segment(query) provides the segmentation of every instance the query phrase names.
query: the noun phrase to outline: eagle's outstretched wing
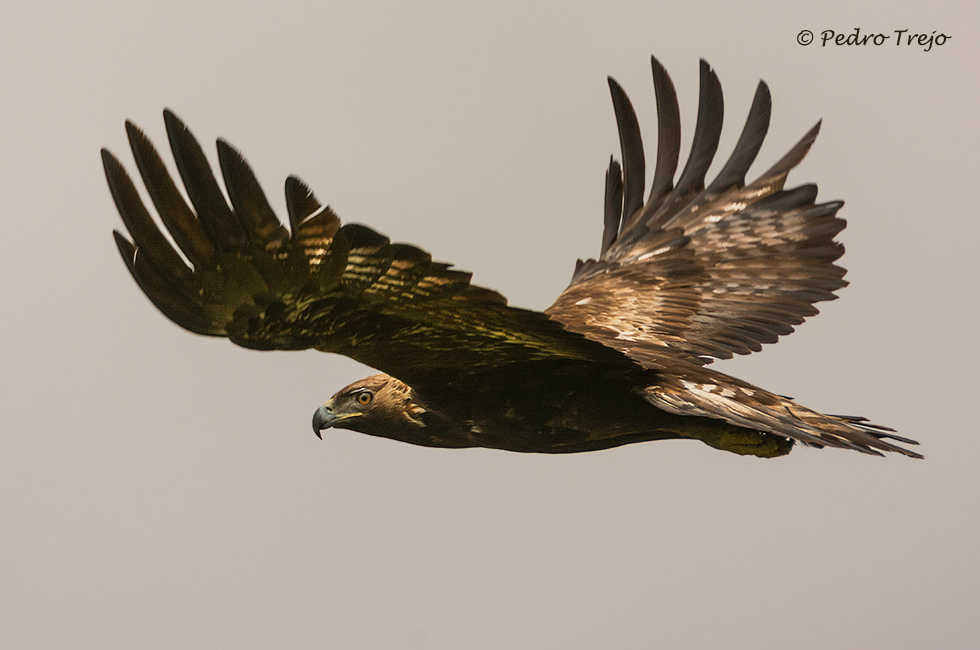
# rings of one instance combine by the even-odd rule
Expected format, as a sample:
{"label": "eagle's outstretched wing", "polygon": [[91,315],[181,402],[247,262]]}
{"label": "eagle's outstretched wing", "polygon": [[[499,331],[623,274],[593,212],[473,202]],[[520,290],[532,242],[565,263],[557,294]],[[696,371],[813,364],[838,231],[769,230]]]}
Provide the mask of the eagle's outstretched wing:
{"label": "eagle's outstretched wing", "polygon": [[244,158],[226,142],[218,140],[219,161],[231,206],[226,201],[200,147],[185,125],[171,111],[165,111],[165,122],[175,161],[191,205],[184,200],[150,141],[137,127],[127,121],[128,138],[142,179],[162,221],[179,248],[179,253],[156,225],[118,159],[103,149],[103,161],[111,193],[133,241],[115,231],[119,251],[140,288],[171,321],[198,334],[227,337],[241,346],[258,349],[315,349],[343,354],[396,377],[417,388],[445,383],[447,371],[461,375],[517,362],[572,359],[632,368],[634,364],[620,353],[566,329],[542,313],[509,307],[499,293],[470,284],[470,274],[431,260],[429,254],[411,245],[390,243],[386,237],[360,224],[343,225],[329,207],[322,207],[303,183],[293,176],[285,184],[291,231],[286,229],[273,212]]}
{"label": "eagle's outstretched wing", "polygon": [[624,352],[648,368],[660,368],[677,357],[696,364],[756,351],[818,312],[814,303],[835,298],[834,291],[846,285],[845,270],[833,263],[843,254],[843,247],[833,239],[846,223],[835,215],[843,202],[815,204],[816,185],[783,190],[788,172],[802,160],[817,135],[819,124],[758,180],[745,186],[745,176],[768,130],[771,103],[768,88],[761,81],[736,148],[713,182],[705,188],[705,177],[718,145],[723,113],[722,91],[717,77],[705,61],[701,62],[700,106],[690,156],[680,176],[674,181],[680,143],[680,120],[675,90],[664,68],[653,58],[652,63],[658,110],[658,154],[650,195],[644,203],[645,159],[636,116],[628,97],[614,80],[609,80],[621,141],[623,168],[613,159],[606,177],[605,225],[600,258],[578,263],[571,284],[545,312],[571,329]]}

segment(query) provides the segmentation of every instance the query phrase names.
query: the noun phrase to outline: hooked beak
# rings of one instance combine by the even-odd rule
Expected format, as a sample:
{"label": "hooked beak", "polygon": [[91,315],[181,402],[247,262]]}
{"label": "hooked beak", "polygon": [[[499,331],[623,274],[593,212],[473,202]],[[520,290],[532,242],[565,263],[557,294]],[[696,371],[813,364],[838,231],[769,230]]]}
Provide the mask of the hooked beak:
{"label": "hooked beak", "polygon": [[363,414],[358,412],[337,414],[334,409],[334,404],[332,398],[315,411],[312,421],[313,428],[318,438],[322,439],[320,432],[325,429],[337,426],[345,429],[340,423]]}
{"label": "hooked beak", "polygon": [[317,409],[314,414],[312,421],[313,428],[318,438],[322,439],[320,431],[332,427],[340,418],[335,415],[333,411],[333,403],[331,399],[325,404]]}

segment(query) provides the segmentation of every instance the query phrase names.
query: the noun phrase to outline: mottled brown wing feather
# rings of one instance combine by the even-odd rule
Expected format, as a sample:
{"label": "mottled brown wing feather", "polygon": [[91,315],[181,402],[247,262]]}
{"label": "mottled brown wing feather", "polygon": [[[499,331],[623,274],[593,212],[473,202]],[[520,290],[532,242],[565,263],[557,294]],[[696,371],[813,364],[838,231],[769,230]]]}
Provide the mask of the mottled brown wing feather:
{"label": "mottled brown wing feather", "polygon": [[121,255],[141,289],[166,316],[180,326],[200,334],[226,337],[245,347],[257,349],[315,349],[342,354],[390,374],[415,387],[446,380],[447,373],[458,375],[527,361],[573,359],[633,368],[633,362],[615,351],[567,330],[541,313],[509,307],[500,293],[470,284],[470,274],[432,260],[427,252],[406,244],[391,244],[388,238],[361,224],[342,225],[330,208],[321,206],[307,186],[292,176],[285,184],[291,231],[275,216],[245,159],[225,141],[218,141],[219,160],[229,205],[197,141],[173,112],[165,111],[165,121],[176,165],[191,205],[186,203],[154,148],[142,131],[127,122],[127,131],[139,172],[160,218],[178,248],[158,228],[120,162],[103,149],[103,161],[111,192],[131,238],[114,233]]}
{"label": "mottled brown wing feather", "polygon": [[617,83],[610,81],[625,163],[623,169],[613,160],[606,177],[607,196],[600,258],[579,263],[570,285],[545,312],[569,328],[623,352],[649,368],[661,368],[675,358],[701,364],[759,350],[818,312],[814,303],[835,298],[834,292],[845,285],[843,269],[833,263],[843,254],[843,247],[833,239],[846,223],[836,216],[842,202],[816,203],[816,185],[783,190],[788,172],[802,160],[820,129],[817,125],[785,156],[751,185],[744,185],[745,174],[758,153],[768,128],[771,104],[768,88],[760,82],[747,121],[733,152],[714,181],[705,188],[705,176],[718,145],[723,115],[722,93],[716,74],[701,61],[701,97],[690,157],[674,186],[673,179],[678,161],[680,130],[676,94],[664,68],[653,58],[653,74],[657,97],[660,148],[650,197],[641,207],[644,179],[643,149],[635,114],[627,97]]}

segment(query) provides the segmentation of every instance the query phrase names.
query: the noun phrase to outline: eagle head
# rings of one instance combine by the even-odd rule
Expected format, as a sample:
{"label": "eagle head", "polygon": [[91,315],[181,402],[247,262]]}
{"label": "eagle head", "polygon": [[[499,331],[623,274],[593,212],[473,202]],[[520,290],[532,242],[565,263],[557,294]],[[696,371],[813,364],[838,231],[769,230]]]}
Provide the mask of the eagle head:
{"label": "eagle head", "polygon": [[340,390],[315,411],[312,422],[315,433],[319,438],[323,429],[334,427],[347,429],[382,437],[409,440],[418,436],[425,425],[421,417],[426,410],[415,402],[411,388],[397,379],[386,374],[378,374],[357,381]]}

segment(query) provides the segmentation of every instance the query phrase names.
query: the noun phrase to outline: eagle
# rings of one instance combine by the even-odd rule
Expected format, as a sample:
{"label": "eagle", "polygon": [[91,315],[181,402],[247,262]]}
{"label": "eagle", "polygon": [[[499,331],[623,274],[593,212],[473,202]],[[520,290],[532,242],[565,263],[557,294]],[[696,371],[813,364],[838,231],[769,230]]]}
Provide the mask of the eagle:
{"label": "eagle", "polygon": [[834,238],[845,226],[839,201],[817,203],[814,183],[784,189],[788,174],[805,156],[819,132],[819,122],[782,158],[749,185],[744,179],[768,131],[771,109],[770,89],[760,80],[739,140],[715,179],[704,181],[720,140],[724,98],[716,72],[701,60],[698,114],[689,156],[679,175],[680,113],[673,83],[658,59],[651,57],[659,129],[655,165],[648,193],[644,150],[635,110],[620,84],[608,78],[623,162],[611,158],[606,174],[603,224],[599,257],[577,262],[569,285],[544,312],[514,307],[498,292],[472,284],[470,275],[412,245],[395,242],[363,224],[345,223],[295,175],[284,181],[289,228],[275,215],[246,159],[223,138],[216,141],[224,192],[196,139],[174,112],[164,110],[166,129],[183,194],[145,133],[128,120],[125,127],[138,172],[165,231],[151,215],[119,159],[103,148],[102,158],[110,192],[129,236],[113,231],[118,250],[140,289],[167,318],[193,333],[227,338],[242,347],[259,350],[317,350],[345,355],[381,372],[341,389],[315,410],[315,434],[334,426],[422,446],[452,448],[484,447],[519,452],[558,453],[587,452],[650,440],[691,439],[737,454],[771,458],[788,454],[795,444],[922,457],[898,444],[919,444],[862,417],[824,414],[708,367],[713,360],[751,353],[789,333],[846,285],[844,269],[835,264],[845,250]]}

